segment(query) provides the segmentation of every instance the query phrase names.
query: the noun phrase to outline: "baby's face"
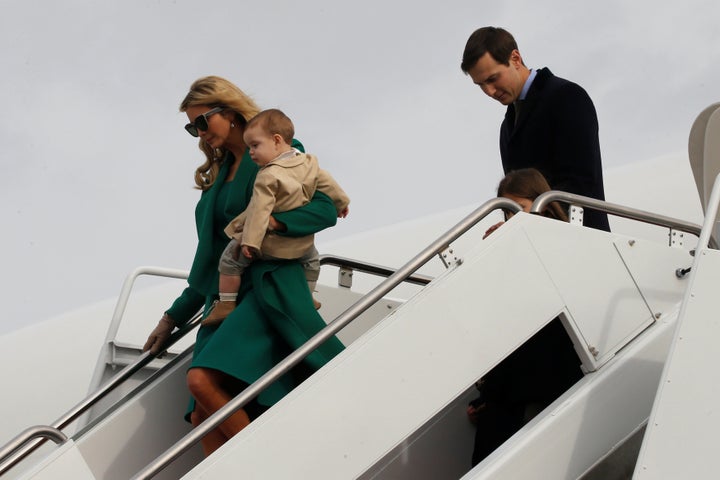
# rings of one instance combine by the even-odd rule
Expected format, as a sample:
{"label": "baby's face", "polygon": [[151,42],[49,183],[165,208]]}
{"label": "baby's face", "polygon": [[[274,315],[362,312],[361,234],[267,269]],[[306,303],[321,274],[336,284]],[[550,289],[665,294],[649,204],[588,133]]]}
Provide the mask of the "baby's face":
{"label": "baby's face", "polygon": [[249,154],[251,158],[257,165],[262,166],[266,165],[274,159],[278,154],[277,143],[274,136],[257,127],[251,127],[246,129],[243,135],[243,139],[249,150]]}

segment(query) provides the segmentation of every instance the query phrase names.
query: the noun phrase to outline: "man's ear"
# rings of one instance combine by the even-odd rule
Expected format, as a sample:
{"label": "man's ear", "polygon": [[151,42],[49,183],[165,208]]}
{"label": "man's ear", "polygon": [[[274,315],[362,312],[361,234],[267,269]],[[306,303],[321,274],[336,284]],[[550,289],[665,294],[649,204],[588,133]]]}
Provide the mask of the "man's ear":
{"label": "man's ear", "polygon": [[520,66],[524,65],[520,52],[516,49],[515,49],[511,52],[509,61],[512,66]]}

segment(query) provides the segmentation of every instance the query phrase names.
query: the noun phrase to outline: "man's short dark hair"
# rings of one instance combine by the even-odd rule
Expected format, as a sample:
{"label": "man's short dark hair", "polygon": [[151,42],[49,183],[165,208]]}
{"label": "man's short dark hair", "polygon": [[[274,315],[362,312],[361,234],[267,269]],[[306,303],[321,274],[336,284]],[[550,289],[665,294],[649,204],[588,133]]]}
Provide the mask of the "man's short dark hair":
{"label": "man's short dark hair", "polygon": [[513,36],[509,32],[502,28],[489,26],[480,28],[471,34],[466,44],[461,65],[462,72],[467,73],[485,53],[489,53],[494,60],[501,64],[508,65],[512,51],[519,48]]}

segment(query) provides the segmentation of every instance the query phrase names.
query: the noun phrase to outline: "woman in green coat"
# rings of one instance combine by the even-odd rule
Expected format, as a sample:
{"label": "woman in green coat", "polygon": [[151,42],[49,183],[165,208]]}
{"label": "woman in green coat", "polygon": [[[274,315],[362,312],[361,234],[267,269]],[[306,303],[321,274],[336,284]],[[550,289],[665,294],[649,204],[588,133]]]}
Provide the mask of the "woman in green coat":
{"label": "woman in green coat", "polygon": [[[297,261],[258,261],[244,274],[237,307],[219,326],[202,326],[198,332],[192,362],[187,374],[187,383],[192,396],[189,408],[189,419],[194,426],[198,425],[326,325],[315,310],[302,267]],[[245,123],[260,111],[259,107],[235,85],[219,76],[202,77],[194,82],[180,107],[191,122],[185,128],[191,135],[200,137],[200,147],[207,159],[195,172],[195,182],[202,193],[195,210],[198,245],[188,279],[188,286],[163,316],[143,349],[158,353],[174,328],[184,325],[202,307],[206,316],[218,294],[218,261],[229,239],[223,231],[226,225],[248,206],[258,168],[250,158],[242,137]],[[287,374],[202,439],[202,447],[207,456],[296,386],[292,376]],[[270,225],[276,233],[289,236],[302,236],[317,232],[336,223],[336,209],[331,199],[318,191],[308,205],[292,211],[276,214]],[[333,338],[306,357],[305,366],[314,371],[344,348],[337,338]],[[293,146],[302,150],[302,145],[295,141]]]}

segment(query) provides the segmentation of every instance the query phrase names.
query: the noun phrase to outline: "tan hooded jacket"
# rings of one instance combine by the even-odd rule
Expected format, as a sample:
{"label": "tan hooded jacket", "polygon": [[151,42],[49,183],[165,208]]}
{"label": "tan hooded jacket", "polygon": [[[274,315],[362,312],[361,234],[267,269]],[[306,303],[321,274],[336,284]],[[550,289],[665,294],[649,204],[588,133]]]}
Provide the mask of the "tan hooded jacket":
{"label": "tan hooded jacket", "polygon": [[290,259],[299,257],[313,246],[314,235],[299,237],[280,236],[272,232],[268,232],[269,217],[274,212],[282,212],[292,210],[308,203],[317,189],[330,197],[333,201],[339,214],[349,205],[350,199],[329,173],[319,168],[316,156],[295,151],[290,155],[284,154],[259,169],[255,182],[251,200],[246,210],[235,218],[225,229],[226,234],[241,244],[258,249],[262,254],[280,258]]}

